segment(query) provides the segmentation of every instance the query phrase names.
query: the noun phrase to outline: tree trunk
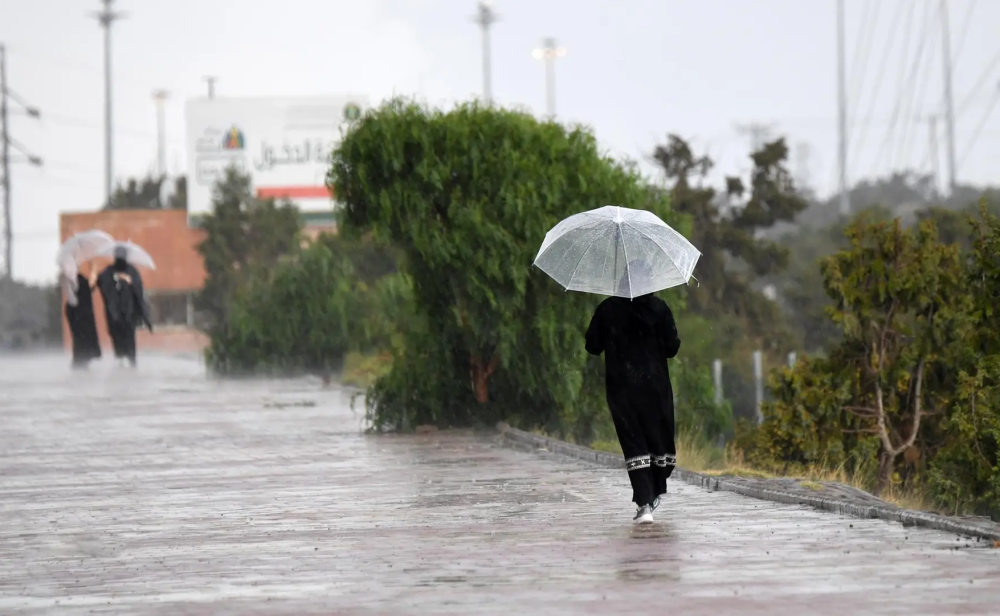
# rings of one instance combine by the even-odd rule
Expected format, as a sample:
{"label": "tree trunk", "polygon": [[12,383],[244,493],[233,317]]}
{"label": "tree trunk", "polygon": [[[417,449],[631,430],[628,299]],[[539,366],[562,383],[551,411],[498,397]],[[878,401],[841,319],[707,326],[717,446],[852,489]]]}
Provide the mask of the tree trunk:
{"label": "tree trunk", "polygon": [[879,459],[879,467],[877,481],[873,495],[880,497],[889,486],[891,482],[894,467],[895,455],[887,451],[883,450],[880,454]]}
{"label": "tree trunk", "polygon": [[473,390],[478,403],[483,404],[487,403],[489,399],[489,390],[488,386],[490,377],[495,370],[499,362],[498,357],[494,356],[487,364],[481,358],[473,356],[470,361]]}

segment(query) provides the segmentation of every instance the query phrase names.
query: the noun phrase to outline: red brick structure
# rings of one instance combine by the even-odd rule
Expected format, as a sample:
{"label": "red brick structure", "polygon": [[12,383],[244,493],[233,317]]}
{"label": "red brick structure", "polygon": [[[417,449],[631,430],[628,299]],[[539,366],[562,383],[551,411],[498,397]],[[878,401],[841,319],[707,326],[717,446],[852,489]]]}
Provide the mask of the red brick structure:
{"label": "red brick structure", "polygon": [[[204,264],[196,248],[205,235],[201,230],[189,227],[186,210],[110,210],[78,213],[64,213],[60,215],[60,229],[61,241],[68,239],[73,233],[94,229],[105,231],[120,241],[130,240],[142,246],[156,262],[157,270],[142,270],[144,286],[153,314],[154,334],[142,329],[137,333],[138,350],[155,350],[173,352],[200,352],[207,344],[207,337],[194,328],[193,295],[202,288],[205,278]],[[110,352],[110,339],[107,332],[103,303],[99,293],[95,293],[95,310],[99,337],[106,352]],[[64,321],[63,330],[64,347],[70,348],[71,342],[68,327]],[[93,264],[100,270],[107,265],[110,259]],[[90,273],[84,265],[81,269],[85,276]]]}

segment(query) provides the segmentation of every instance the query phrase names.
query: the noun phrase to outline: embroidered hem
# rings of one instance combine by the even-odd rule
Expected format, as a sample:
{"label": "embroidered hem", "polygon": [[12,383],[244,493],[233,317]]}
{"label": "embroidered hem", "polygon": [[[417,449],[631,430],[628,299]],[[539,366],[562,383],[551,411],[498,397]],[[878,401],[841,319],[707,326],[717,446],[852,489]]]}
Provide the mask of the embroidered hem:
{"label": "embroidered hem", "polygon": [[661,455],[653,455],[652,458],[653,462],[656,466],[661,468],[672,467],[676,467],[676,456],[672,454],[665,454]]}
{"label": "embroidered hem", "polygon": [[641,456],[636,456],[625,460],[625,464],[627,471],[637,470],[647,468],[649,468],[651,464],[651,455],[643,455]]}

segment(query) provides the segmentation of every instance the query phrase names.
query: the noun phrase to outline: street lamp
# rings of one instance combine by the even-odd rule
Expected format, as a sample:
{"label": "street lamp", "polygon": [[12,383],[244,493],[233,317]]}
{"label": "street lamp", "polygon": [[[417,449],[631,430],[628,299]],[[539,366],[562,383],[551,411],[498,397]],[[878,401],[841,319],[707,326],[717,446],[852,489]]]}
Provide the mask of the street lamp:
{"label": "street lamp", "polygon": [[566,49],[557,46],[554,38],[547,38],[543,40],[543,47],[534,49],[531,55],[538,60],[545,60],[547,113],[550,120],[555,120],[555,59],[566,56]]}

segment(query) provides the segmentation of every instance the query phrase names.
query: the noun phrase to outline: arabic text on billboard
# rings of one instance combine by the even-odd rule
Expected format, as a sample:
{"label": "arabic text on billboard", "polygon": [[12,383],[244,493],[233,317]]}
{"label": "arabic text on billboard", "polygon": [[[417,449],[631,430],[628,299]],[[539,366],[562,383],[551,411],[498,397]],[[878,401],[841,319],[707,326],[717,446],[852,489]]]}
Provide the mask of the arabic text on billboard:
{"label": "arabic text on billboard", "polygon": [[342,131],[369,106],[365,96],[338,97],[306,98],[201,99],[188,102],[186,111],[188,162],[188,204],[190,217],[197,217],[210,212],[213,186],[231,166],[251,176],[254,188],[259,195],[290,199],[305,212],[330,212],[332,205],[325,183],[330,154],[342,136]]}

